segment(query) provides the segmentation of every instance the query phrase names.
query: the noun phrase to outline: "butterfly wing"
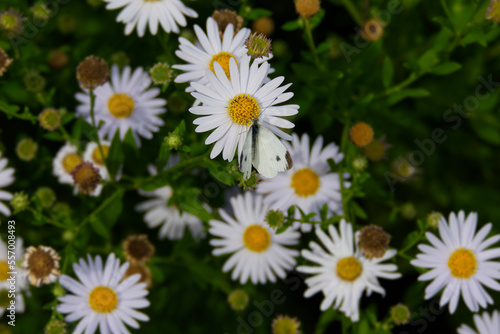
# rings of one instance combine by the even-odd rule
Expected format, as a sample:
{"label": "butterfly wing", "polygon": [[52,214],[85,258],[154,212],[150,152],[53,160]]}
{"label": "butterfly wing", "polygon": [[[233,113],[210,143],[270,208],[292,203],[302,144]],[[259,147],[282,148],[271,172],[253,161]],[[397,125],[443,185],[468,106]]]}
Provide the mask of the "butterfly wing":
{"label": "butterfly wing", "polygon": [[252,169],[252,163],[255,154],[254,149],[253,141],[254,135],[254,126],[253,124],[248,132],[242,151],[239,158],[239,166],[240,172],[244,173],[243,179],[247,179],[250,177]]}
{"label": "butterfly wing", "polygon": [[293,165],[291,157],[288,151],[278,137],[269,130],[263,126],[256,124],[258,127],[257,132],[253,134],[254,155],[253,164],[257,171],[266,178],[272,178],[276,176],[278,172],[282,172],[290,169]]}

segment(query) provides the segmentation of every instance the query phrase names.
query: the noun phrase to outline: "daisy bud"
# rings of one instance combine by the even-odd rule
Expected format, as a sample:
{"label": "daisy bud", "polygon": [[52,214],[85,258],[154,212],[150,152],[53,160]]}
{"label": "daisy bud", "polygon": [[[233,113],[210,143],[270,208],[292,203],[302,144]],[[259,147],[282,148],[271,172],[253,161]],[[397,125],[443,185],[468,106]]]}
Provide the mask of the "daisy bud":
{"label": "daisy bud", "polygon": [[111,55],[110,60],[111,64],[115,64],[121,69],[122,69],[130,64],[130,59],[127,54],[123,51],[118,51]]}
{"label": "daisy bud", "polygon": [[368,163],[367,159],[363,156],[358,156],[353,159],[352,164],[353,168],[358,171],[363,171],[367,168],[368,164]]}
{"label": "daisy bud", "polygon": [[434,229],[438,227],[438,223],[443,217],[442,213],[434,211],[430,213],[429,213],[426,219],[426,222],[429,227],[434,228]]}
{"label": "daisy bud", "polygon": [[416,209],[413,203],[409,202],[407,203],[405,203],[401,208],[400,206],[400,210],[402,217],[408,220],[413,220],[417,214]]}
{"label": "daisy bud", "polygon": [[279,210],[270,210],[267,214],[265,218],[265,220],[269,225],[271,227],[275,229],[280,227],[283,225],[285,218],[284,214]]}
{"label": "daisy bud", "polygon": [[33,160],[35,157],[38,149],[38,145],[35,141],[30,138],[26,138],[19,141],[16,147],[16,153],[20,160],[26,161],[27,162]]}
{"label": "daisy bud", "polygon": [[274,40],[273,39],[272,44],[273,55],[277,57],[277,58],[281,58],[288,54],[288,44],[283,40]]}
{"label": "daisy bud", "polygon": [[21,12],[12,8],[8,9],[10,10],[0,12],[0,29],[8,33],[6,34],[21,34],[23,30],[23,21],[27,19],[23,17]]}
{"label": "daisy bud", "polygon": [[494,24],[496,24],[500,23],[500,1],[498,0],[491,0],[485,15],[486,19],[490,19],[492,20]]}
{"label": "daisy bud", "polygon": [[372,140],[368,145],[364,147],[363,152],[366,157],[371,161],[379,161],[384,158],[386,157],[386,152],[390,145],[386,143],[385,139],[383,138],[376,140]]}
{"label": "daisy bud", "polygon": [[104,59],[91,55],[85,58],[77,67],[77,72],[76,76],[79,83],[81,87],[92,90],[99,86],[103,85],[107,81],[109,77],[109,70],[107,62]]}
{"label": "daisy bud", "polygon": [[155,248],[153,244],[149,241],[147,235],[143,234],[144,235],[132,235],[127,237],[123,242],[122,246],[125,257],[129,262],[144,262],[149,261],[155,252]]}
{"label": "daisy bud", "polygon": [[407,306],[403,304],[399,303],[391,308],[390,310],[390,314],[394,324],[398,325],[402,325],[408,323],[411,314]]}
{"label": "daisy bud", "polygon": [[245,42],[245,45],[248,51],[246,53],[255,59],[264,57],[268,57],[271,53],[271,40],[267,38],[264,34],[259,34],[255,32],[249,36]]}
{"label": "daisy bud", "polygon": [[138,274],[142,277],[140,279],[137,283],[145,283],[147,288],[151,287],[152,281],[152,277],[151,272],[149,268],[145,263],[141,262],[129,262],[129,266],[122,279],[122,281],[129,277],[133,275]]}
{"label": "daisy bud", "polygon": [[66,323],[55,318],[52,318],[47,324],[44,330],[44,334],[66,334],[67,332],[66,327]]}
{"label": "daisy bud", "polygon": [[76,26],[76,20],[74,16],[70,14],[66,13],[61,13],[63,14],[58,15],[58,21],[57,23],[58,29],[61,33],[65,34],[69,34],[73,32],[75,30]]}
{"label": "daisy bud", "polygon": [[419,171],[419,169],[415,168],[411,163],[404,159],[400,159],[394,163],[393,166],[393,171],[402,178],[408,180],[410,180],[415,177],[415,176]]}
{"label": "daisy bud", "polygon": [[12,60],[1,47],[0,50],[0,78],[5,73],[12,62]]}
{"label": "daisy bud", "polygon": [[95,191],[95,190],[101,181],[101,176],[98,169],[94,167],[92,163],[88,162],[83,162],[77,166],[71,173],[73,177],[74,183],[78,188],[80,192],[87,195]]}
{"label": "daisy bud", "polygon": [[249,302],[249,296],[244,290],[238,289],[233,291],[228,295],[228,302],[232,309],[236,311],[243,311],[247,306]]}
{"label": "daisy bud", "polygon": [[52,291],[55,297],[61,297],[67,294],[66,290],[63,287],[58,284],[56,285],[55,285]]}
{"label": "daisy bud", "polygon": [[243,188],[244,191],[251,190],[255,189],[257,186],[261,181],[260,177],[258,175],[255,171],[252,171],[251,176],[247,179],[246,180],[242,177],[241,181],[238,186],[242,188]]}
{"label": "daisy bud", "polygon": [[376,258],[380,258],[384,255],[388,248],[390,237],[381,227],[374,225],[369,225],[362,228],[358,236],[359,247],[364,256],[369,259]]}
{"label": "daisy bud", "polygon": [[[74,232],[70,230],[65,230],[62,235],[62,239],[67,242],[71,242],[74,238],[75,236]],[[57,207],[57,203],[54,207],[55,208]],[[60,203],[63,204],[67,204],[65,203]],[[69,210],[69,207],[68,208]]]}
{"label": "daisy bud", "polygon": [[155,84],[164,85],[169,83],[172,77],[172,75],[170,67],[167,63],[158,63],[152,67],[150,71],[150,75],[152,80]]}
{"label": "daisy bud", "polygon": [[268,36],[273,34],[274,30],[274,21],[269,17],[262,17],[253,21],[252,26],[252,31],[259,33],[261,33]]}
{"label": "daisy bud", "polygon": [[50,247],[44,246],[39,246],[37,247],[31,246],[28,247],[24,256],[22,266],[28,271],[27,276],[29,282],[34,286],[39,287],[44,284],[49,284],[56,281],[60,275],[59,264],[60,258],[57,252]]}
{"label": "daisy bud", "polygon": [[39,118],[40,126],[44,129],[49,131],[53,131],[57,129],[60,124],[61,120],[61,117],[57,109],[53,108],[45,108],[39,115],[38,120]]}
{"label": "daisy bud", "polygon": [[31,7],[30,11],[32,12],[34,18],[40,21],[44,21],[48,19],[51,13],[51,12],[45,3],[38,3]]}
{"label": "daisy bud", "polygon": [[342,49],[340,46],[342,42],[342,41],[338,36],[334,35],[327,37],[327,42],[329,47],[329,51],[328,53],[329,57],[333,59],[337,59],[341,57],[343,53],[342,54]]}
{"label": "daisy bud", "polygon": [[350,138],[351,140],[357,147],[362,148],[366,146],[372,142],[374,134],[372,127],[366,123],[362,122],[360,122],[351,127],[350,132]]}
{"label": "daisy bud", "polygon": [[10,203],[14,210],[14,213],[18,213],[28,208],[29,206],[30,201],[29,200],[28,195],[21,191],[21,192],[14,193],[13,198],[12,198]]}
{"label": "daisy bud", "polygon": [[244,19],[235,11],[227,9],[222,9],[220,10],[215,10],[212,15],[212,18],[216,21],[218,26],[221,39],[223,38],[224,32],[228,24],[233,24],[234,34],[235,34],[240,30],[243,24]]}
{"label": "daisy bud", "polygon": [[44,89],[46,85],[46,81],[44,77],[36,70],[28,70],[23,77],[23,81],[26,88],[29,92],[34,93],[41,93]]}
{"label": "daisy bud", "polygon": [[361,30],[361,34],[364,39],[368,41],[374,42],[379,40],[382,37],[384,30],[382,23],[375,19],[370,19],[364,23]]}
{"label": "daisy bud", "polygon": [[165,139],[164,139],[168,146],[169,146],[170,150],[177,150],[181,147],[182,143],[182,138],[177,134],[172,132],[171,131]]}
{"label": "daisy bud", "polygon": [[68,58],[67,54],[63,51],[59,49],[53,49],[49,55],[48,64],[52,69],[57,70],[61,70],[65,68],[67,66],[68,62]]}
{"label": "daisy bud", "polygon": [[321,8],[320,5],[320,1],[318,0],[296,0],[295,5],[296,10],[299,15],[306,18],[309,18],[313,16],[318,13]]}
{"label": "daisy bud", "polygon": [[279,315],[273,320],[272,325],[272,333],[275,334],[298,334],[300,333],[299,329],[300,325],[300,322],[296,319],[298,318],[292,318],[287,315]]}
{"label": "daisy bud", "polygon": [[55,203],[56,199],[56,195],[54,191],[50,188],[48,187],[41,187],[36,191],[35,196],[39,198],[42,206],[44,208],[50,208]]}

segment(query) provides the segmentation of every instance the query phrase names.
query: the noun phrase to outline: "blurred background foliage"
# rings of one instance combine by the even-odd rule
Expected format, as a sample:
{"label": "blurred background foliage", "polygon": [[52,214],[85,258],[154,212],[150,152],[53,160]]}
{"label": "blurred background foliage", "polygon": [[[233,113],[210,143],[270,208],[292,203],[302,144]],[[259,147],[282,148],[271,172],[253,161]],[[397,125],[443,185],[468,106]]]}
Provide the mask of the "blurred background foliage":
{"label": "blurred background foliage", "polygon": [[[371,223],[383,226],[392,236],[391,246],[401,250],[422,240],[426,216],[432,211],[448,212],[461,210],[479,212],[479,226],[492,221],[495,233],[500,233],[500,180],[496,174],[500,167],[498,156],[500,145],[499,91],[497,86],[465,117],[452,108],[475,96],[480,77],[500,83],[500,29],[484,17],[489,1],[453,0],[426,1],[414,0],[323,0],[321,12],[311,19],[314,52],[306,33],[305,20],[298,17],[292,1],[199,0],[184,2],[199,13],[199,19],[190,19],[182,35],[193,36],[192,26],[196,23],[203,27],[214,9],[235,9],[245,18],[244,26],[251,27],[259,17],[270,17],[273,22],[274,76],[284,75],[295,95],[292,102],[300,105],[295,131],[341,145],[345,158],[339,169],[351,174],[352,187],[344,192],[346,216],[359,227]],[[389,308],[399,302],[407,303],[415,317],[409,325],[394,328],[393,333],[452,332],[463,322],[472,323],[472,314],[461,304],[453,316],[436,308],[435,300],[423,301],[424,284],[416,282],[418,272],[407,263],[417,250],[413,246],[396,260],[404,277],[399,281],[381,282],[387,291],[386,297],[363,298],[361,321],[349,329],[343,316],[331,310],[321,314],[319,307],[322,296],[303,299],[304,284],[293,271],[283,282],[261,286],[244,285],[251,299],[249,307],[243,312],[234,312],[227,304],[227,294],[239,285],[220,271],[226,257],[213,257],[207,239],[197,242],[188,234],[178,242],[158,241],[157,230],[149,230],[133,207],[142,200],[135,189],[171,184],[176,191],[175,199],[182,209],[197,214],[205,220],[211,216],[192,198],[199,198],[214,207],[222,207],[229,186],[238,182],[233,163],[203,158],[190,165],[191,158],[205,154],[204,136],[194,132],[193,117],[187,110],[194,100],[184,92],[185,85],[169,84],[160,95],[168,101],[165,126],[139,150],[128,140],[119,145],[126,177],[124,182],[107,187],[99,198],[73,196],[71,187],[60,185],[52,174],[52,159],[64,140],[60,132],[48,133],[37,125],[36,116],[45,107],[65,108],[64,127],[83,146],[91,138],[92,127],[73,116],[77,102],[73,95],[80,90],[75,77],[75,67],[85,56],[93,54],[117,64],[150,69],[156,62],[181,63],[174,53],[178,46],[177,36],[161,33],[140,38],[134,33],[124,37],[124,25],[114,22],[119,11],[107,11],[99,0],[71,0],[62,5],[54,4],[53,17],[14,43],[6,36],[0,37],[0,46],[15,60],[0,80],[0,135],[2,151],[16,171],[16,181],[11,190],[23,190],[31,196],[40,185],[55,189],[58,200],[69,204],[70,212],[41,210],[35,201],[32,210],[15,215],[19,235],[25,239],[25,245],[50,245],[61,253],[64,273],[72,275],[71,263],[88,253],[105,255],[112,251],[122,257],[121,242],[130,234],[147,233],[158,250],[150,265],[153,275],[153,286],[149,295],[151,305],[146,311],[152,320],[141,325],[140,333],[237,333],[239,325],[258,309],[253,302],[268,301],[273,290],[280,289],[286,298],[252,333],[269,333],[271,320],[277,313],[299,317],[304,333],[330,333],[344,325],[344,333],[387,333],[376,328],[387,318]],[[178,127],[185,120],[182,161],[189,167],[150,182],[145,166],[157,161],[164,137]],[[31,289],[25,314],[18,314],[16,327],[8,330],[17,333],[40,333],[51,313],[54,297],[51,286]],[[364,153],[347,139],[349,128],[360,120],[373,126],[376,138],[383,138],[388,147],[381,161],[370,161],[366,171],[355,171],[351,162]],[[372,42],[356,37],[362,22],[374,17],[386,21],[381,39]],[[18,140],[31,136],[40,146],[36,161],[24,162],[16,157],[15,148]],[[35,2],[23,0],[2,0],[0,9],[17,8],[33,23],[30,8]],[[416,150],[422,152],[423,159],[413,172],[398,174],[397,160],[409,161]],[[430,142],[433,129],[443,129],[446,140],[436,144],[431,154],[422,151],[415,141]],[[302,238],[301,249],[315,236],[311,234]],[[203,168],[192,174],[194,166]],[[388,179],[395,182],[392,191]]]}

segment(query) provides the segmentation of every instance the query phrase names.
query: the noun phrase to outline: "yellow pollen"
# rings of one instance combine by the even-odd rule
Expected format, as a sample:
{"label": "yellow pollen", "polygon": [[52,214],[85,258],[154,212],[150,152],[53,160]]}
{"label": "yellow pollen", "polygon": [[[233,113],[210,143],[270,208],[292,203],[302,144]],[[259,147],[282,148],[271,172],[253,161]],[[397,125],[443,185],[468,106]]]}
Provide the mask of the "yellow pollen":
{"label": "yellow pollen", "polygon": [[259,225],[255,224],[246,228],[243,236],[243,240],[246,247],[250,250],[256,252],[261,252],[266,250],[270,246],[271,242],[271,238],[269,232],[263,227]]}
{"label": "yellow pollen", "polygon": [[351,282],[357,279],[360,275],[362,271],[362,266],[360,262],[356,258],[351,256],[352,257],[345,257],[338,261],[336,271],[337,269],[337,275],[343,280]]}
{"label": "yellow pollen", "polygon": [[0,264],[0,281],[4,281],[8,279],[9,277],[9,276],[8,272],[10,271],[9,268],[8,263],[5,261],[1,261]]}
{"label": "yellow pollen", "polygon": [[296,195],[303,197],[311,196],[315,194],[319,188],[320,184],[319,177],[315,172],[308,168],[303,169],[299,170],[292,176],[291,182],[291,186],[295,191]]}
{"label": "yellow pollen", "polygon": [[448,266],[450,269],[453,276],[457,278],[464,278],[468,279],[476,273],[477,267],[477,261],[475,256],[473,252],[468,249],[461,248],[456,250],[455,250],[448,260]]}
{"label": "yellow pollen", "polygon": [[76,167],[77,166],[83,162],[82,158],[76,153],[69,153],[64,157],[62,161],[62,165],[64,169],[67,173],[71,173]]}
{"label": "yellow pollen", "polygon": [[247,94],[240,94],[235,97],[229,101],[228,113],[233,122],[238,124],[247,126],[251,124],[252,120],[259,117],[259,105],[255,98]]}
{"label": "yellow pollen", "polygon": [[231,58],[235,59],[237,65],[238,63],[236,59],[231,53],[227,52],[221,52],[215,55],[214,55],[210,61],[209,66],[210,70],[215,74],[214,65],[215,62],[219,63],[222,67],[228,79],[230,80],[229,61]]}
{"label": "yellow pollen", "polygon": [[[100,165],[104,165],[104,160],[102,156],[98,146],[94,149],[94,150],[92,154],[92,159],[95,164]],[[107,158],[109,151],[109,146],[105,145],[101,145],[104,158]]]}
{"label": "yellow pollen", "polygon": [[130,116],[134,110],[134,101],[129,95],[125,94],[114,94],[108,101],[108,108],[110,113],[114,116],[118,118],[126,118]]}
{"label": "yellow pollen", "polygon": [[102,286],[97,286],[90,292],[89,297],[89,303],[92,309],[97,312],[104,313],[108,313],[114,310],[118,303],[118,299],[116,294],[114,290],[108,287]]}

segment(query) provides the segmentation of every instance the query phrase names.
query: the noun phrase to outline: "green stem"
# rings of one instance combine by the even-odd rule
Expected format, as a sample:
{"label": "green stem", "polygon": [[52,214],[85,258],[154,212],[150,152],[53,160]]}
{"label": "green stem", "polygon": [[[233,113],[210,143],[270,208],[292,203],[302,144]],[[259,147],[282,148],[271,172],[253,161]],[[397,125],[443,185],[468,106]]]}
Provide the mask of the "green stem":
{"label": "green stem", "polygon": [[39,212],[36,210],[32,208],[28,208],[28,210],[32,212],[33,215],[40,214],[45,221],[51,224],[60,228],[66,229],[68,227],[64,225],[55,220],[43,215],[43,213]]}
{"label": "green stem", "polygon": [[61,134],[66,141],[69,142],[74,145],[77,146],[77,145],[76,141],[73,140],[62,124],[59,124],[58,129],[60,130]]}
{"label": "green stem", "polygon": [[362,16],[354,4],[349,0],[341,0],[344,6],[350,14],[351,16],[358,25],[361,26],[363,25],[363,20]]}
{"label": "green stem", "polygon": [[312,30],[309,19],[308,18],[304,18],[305,24],[305,30],[309,46],[313,55],[316,66],[320,71],[322,69],[321,68],[317,52],[312,34]]}
{"label": "green stem", "polygon": [[[341,192],[343,212],[344,212],[344,216],[347,221],[352,223],[350,219],[347,206],[349,199],[344,193],[345,188],[344,185],[344,181],[343,170],[344,160],[342,160],[342,161],[339,165],[339,176]],[[349,122],[347,121],[345,122],[343,130],[341,140],[340,148],[340,152],[343,152],[345,155],[345,151],[348,139],[349,126]]]}
{"label": "green stem", "polygon": [[398,92],[405,88],[420,78],[423,74],[424,73],[420,74],[411,73],[409,77],[402,82],[400,83],[395,86],[389,88],[382,93],[374,97],[376,99],[388,96]]}
{"label": "green stem", "polygon": [[101,155],[102,160],[104,163],[107,172],[110,178],[109,182],[113,182],[115,180],[111,180],[111,175],[109,171],[107,160],[107,156],[105,156],[103,150],[102,146],[98,132],[98,129],[95,120],[95,96],[92,89],[89,91],[90,97],[90,111],[92,126],[96,132],[96,139],[98,146],[99,152]]}

